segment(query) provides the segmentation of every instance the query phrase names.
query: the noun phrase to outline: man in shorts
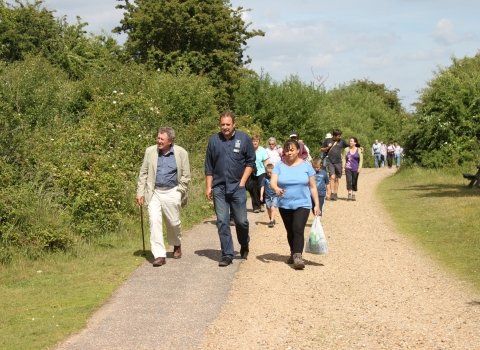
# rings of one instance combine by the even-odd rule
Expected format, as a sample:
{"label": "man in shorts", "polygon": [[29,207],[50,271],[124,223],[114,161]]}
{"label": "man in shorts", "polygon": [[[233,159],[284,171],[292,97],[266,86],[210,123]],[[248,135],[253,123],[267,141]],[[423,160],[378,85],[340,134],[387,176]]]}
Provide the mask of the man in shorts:
{"label": "man in shorts", "polygon": [[338,198],[337,194],[339,181],[342,175],[342,155],[343,149],[349,146],[348,142],[341,138],[342,132],[338,129],[333,129],[333,137],[325,139],[323,143],[320,151],[326,153],[326,161],[331,184],[331,200],[336,201]]}

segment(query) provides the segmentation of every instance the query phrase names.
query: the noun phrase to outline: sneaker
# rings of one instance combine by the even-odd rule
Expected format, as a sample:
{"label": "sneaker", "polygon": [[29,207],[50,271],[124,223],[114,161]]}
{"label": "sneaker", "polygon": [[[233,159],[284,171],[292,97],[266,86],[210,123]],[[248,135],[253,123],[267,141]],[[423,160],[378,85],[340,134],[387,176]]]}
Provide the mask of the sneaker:
{"label": "sneaker", "polygon": [[356,201],[355,194],[352,194],[352,199],[350,200],[355,201]]}
{"label": "sneaker", "polygon": [[268,226],[269,228],[273,228],[275,224],[273,223],[275,222],[271,221],[270,222]]}
{"label": "sneaker", "polygon": [[221,267],[224,267],[229,265],[232,264],[232,259],[226,256],[224,256],[219,263],[220,268]]}
{"label": "sneaker", "polygon": [[276,223],[276,221],[274,219],[273,222],[274,226]]}
{"label": "sneaker", "polygon": [[349,193],[347,199],[347,201],[351,201],[352,199],[352,195],[353,194]]}
{"label": "sneaker", "polygon": [[294,264],[294,259],[292,253],[286,262],[288,264]]}
{"label": "sneaker", "polygon": [[235,224],[234,220],[230,220],[230,226],[235,226]]}
{"label": "sneaker", "polygon": [[264,205],[261,205],[260,210],[260,212],[264,212],[265,210],[265,209]]}
{"label": "sneaker", "polygon": [[332,193],[331,198],[332,201],[337,201],[338,198],[336,193]]}
{"label": "sneaker", "polygon": [[293,264],[295,269],[303,269],[305,266],[305,264],[302,258],[302,254],[300,253],[296,253],[292,255],[294,256],[293,257],[294,263]]}
{"label": "sneaker", "polygon": [[254,213],[258,213],[261,211],[258,209],[254,209],[253,211]]}
{"label": "sneaker", "polygon": [[249,252],[249,247],[247,244],[246,246],[242,246],[240,250],[240,254],[243,259],[247,259]]}

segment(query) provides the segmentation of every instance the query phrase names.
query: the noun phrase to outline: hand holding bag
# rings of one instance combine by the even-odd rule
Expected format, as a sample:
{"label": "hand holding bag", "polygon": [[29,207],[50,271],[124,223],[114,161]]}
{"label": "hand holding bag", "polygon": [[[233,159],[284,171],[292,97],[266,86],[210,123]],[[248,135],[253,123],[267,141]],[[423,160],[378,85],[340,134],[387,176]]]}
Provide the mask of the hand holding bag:
{"label": "hand holding bag", "polygon": [[317,254],[328,254],[328,248],[323,228],[319,216],[316,216],[313,222],[305,247],[305,251],[310,253]]}

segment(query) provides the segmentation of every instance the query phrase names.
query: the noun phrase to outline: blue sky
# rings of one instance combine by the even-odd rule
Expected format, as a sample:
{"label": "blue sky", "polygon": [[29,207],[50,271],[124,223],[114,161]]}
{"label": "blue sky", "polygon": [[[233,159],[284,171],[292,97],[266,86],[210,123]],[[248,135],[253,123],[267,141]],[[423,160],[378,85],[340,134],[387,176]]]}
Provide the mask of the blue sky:
{"label": "blue sky", "polygon": [[[432,79],[438,66],[450,66],[452,54],[457,57],[473,56],[480,50],[480,27],[477,22],[480,15],[480,0],[376,0],[351,1],[341,0],[332,1],[316,0],[279,0],[275,1],[249,0],[234,0],[231,5],[253,10],[244,13],[244,19],[251,24],[251,28],[264,30],[266,36],[250,39],[246,53],[253,61],[249,67],[258,72],[262,69],[279,81],[292,74],[296,74],[305,82],[316,81],[313,75],[326,78],[325,87],[329,89],[352,80],[367,78],[377,83],[383,83],[390,89],[398,88],[405,107],[411,109],[409,105],[417,100],[417,90],[426,87],[426,82]],[[114,0],[45,0],[44,5],[57,11],[57,16],[66,15],[69,22],[74,22],[76,14],[89,24],[88,31],[98,32],[103,28],[109,32],[117,25],[122,17],[122,10],[114,9],[118,2]],[[117,37],[118,41],[124,41],[123,37]]]}

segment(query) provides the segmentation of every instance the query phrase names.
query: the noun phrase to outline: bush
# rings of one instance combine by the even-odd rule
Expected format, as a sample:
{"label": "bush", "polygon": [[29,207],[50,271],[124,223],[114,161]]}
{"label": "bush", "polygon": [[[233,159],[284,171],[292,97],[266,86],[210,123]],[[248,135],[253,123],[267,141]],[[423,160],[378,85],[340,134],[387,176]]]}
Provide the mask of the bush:
{"label": "bush", "polygon": [[420,101],[417,105],[417,117],[407,140],[406,154],[413,162],[429,168],[439,168],[457,166],[480,161],[480,53],[473,57],[460,59],[453,57],[451,66],[446,68],[439,68],[432,80],[426,84],[429,86],[421,91]]}

